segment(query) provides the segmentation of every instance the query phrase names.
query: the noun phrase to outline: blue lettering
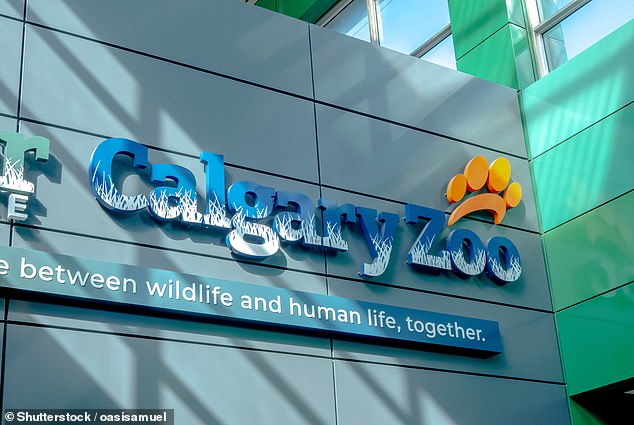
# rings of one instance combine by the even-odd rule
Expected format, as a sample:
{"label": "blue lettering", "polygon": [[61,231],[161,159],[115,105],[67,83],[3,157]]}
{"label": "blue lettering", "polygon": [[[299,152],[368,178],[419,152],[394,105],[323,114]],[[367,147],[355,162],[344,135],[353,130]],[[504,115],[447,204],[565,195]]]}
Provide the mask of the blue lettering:
{"label": "blue lettering", "polygon": [[490,278],[502,284],[515,281],[520,277],[522,270],[519,252],[511,240],[501,236],[496,236],[491,238],[486,242],[485,247],[487,254],[487,258],[486,271]]}
{"label": "blue lettering", "polygon": [[226,229],[230,229],[231,225],[227,216],[226,207],[224,170],[224,156],[206,152],[200,153],[200,162],[204,164],[205,177],[206,212],[202,218],[202,223],[204,227]]}
{"label": "blue lettering", "polygon": [[344,204],[338,207],[335,201],[322,198],[318,202],[318,207],[322,210],[323,220],[323,233],[322,244],[324,248],[335,251],[348,251],[348,243],[343,239],[342,232],[342,217],[345,223],[356,223],[356,217],[355,206],[351,204]]}
{"label": "blue lettering", "polygon": [[[235,182],[225,192],[224,159],[222,155],[206,152],[199,154],[205,175],[205,204],[204,213],[199,212],[196,179],[189,169],[173,164],[156,164],[151,167],[151,182],[157,186],[147,195],[139,194],[132,196],[122,194],[115,185],[112,173],[113,162],[118,154],[132,158],[134,168],[143,169],[149,167],[147,147],[131,140],[120,138],[112,138],[104,141],[95,149],[90,159],[89,176],[92,191],[99,203],[110,211],[128,213],[147,208],[150,215],[160,221],[177,220],[184,224],[196,224],[208,229],[229,230],[224,241],[234,254],[255,258],[265,258],[276,254],[280,247],[280,240],[300,243],[306,246],[319,247],[336,252],[346,251],[350,248],[343,236],[343,223],[359,223],[370,252],[371,261],[360,265],[360,275],[364,277],[381,276],[389,266],[399,215],[348,204],[339,205],[334,201],[322,198],[318,200],[317,207],[321,212],[321,226],[313,201],[303,193],[281,190],[247,181]],[[509,239],[498,236],[490,238],[485,245],[473,231],[460,228],[451,232],[446,241],[446,248],[432,253],[432,245],[446,224],[446,215],[444,211],[408,203],[405,207],[405,220],[409,225],[424,221],[422,229],[408,253],[407,263],[429,270],[451,270],[463,276],[477,276],[485,270],[489,277],[500,284],[516,281],[522,273],[519,251]],[[270,220],[276,209],[278,213]]]}
{"label": "blue lettering", "polygon": [[279,249],[280,243],[279,238],[272,228],[266,225],[255,222],[253,219],[262,219],[268,217],[273,209],[273,196],[275,192],[273,188],[259,185],[251,182],[241,181],[230,186],[227,193],[229,208],[234,214],[231,220],[233,229],[226,237],[227,246],[236,254],[256,258],[264,258],[275,254]]}
{"label": "blue lettering", "polygon": [[119,192],[114,183],[112,176],[112,162],[115,156],[119,154],[125,155],[133,158],[133,163],[134,167],[142,169],[148,167],[148,150],[145,146],[131,140],[120,138],[112,138],[104,141],[94,150],[90,159],[89,170],[90,185],[93,193],[99,203],[109,210],[116,212],[128,212],[137,211],[147,207],[148,203],[146,196],[141,194],[133,196],[124,195]]}
{"label": "blue lettering", "polygon": [[441,250],[438,256],[430,254],[429,251],[436,237],[441,231],[446,222],[446,214],[442,211],[408,203],[405,207],[405,219],[407,224],[417,224],[420,219],[428,220],[425,224],[421,232],[408,253],[408,264],[416,265],[434,269],[451,270],[451,265],[449,252],[445,250]]}
{"label": "blue lettering", "polygon": [[[377,216],[377,211],[373,209],[361,207],[356,207],[356,215],[359,217],[361,226],[373,260],[371,264],[365,263],[361,265],[360,276],[376,277],[384,273],[388,266],[393,245],[394,237],[396,228],[399,222],[399,216],[395,214],[382,212]],[[379,231],[379,222],[382,228]]]}
{"label": "blue lettering", "polygon": [[277,191],[275,197],[275,207],[286,208],[290,206],[295,208],[296,212],[283,211],[278,213],[275,218],[273,224],[273,228],[283,240],[292,242],[302,240],[303,244],[314,246],[321,246],[321,238],[317,235],[316,226],[315,206],[308,196],[297,192],[287,191]]}
{"label": "blue lettering", "polygon": [[447,247],[450,253],[452,266],[455,272],[467,276],[474,276],[480,274],[484,269],[486,261],[486,255],[484,247],[479,237],[473,232],[467,229],[456,229],[450,233],[447,239]]}
{"label": "blue lettering", "polygon": [[148,208],[151,215],[155,218],[161,220],[171,220],[180,217],[183,222],[193,223],[195,222],[200,223],[201,217],[197,210],[196,182],[193,173],[185,168],[180,166],[168,164],[158,164],[152,166],[151,181],[155,184],[161,184],[171,181],[175,183],[176,187],[163,186],[150,191]]}

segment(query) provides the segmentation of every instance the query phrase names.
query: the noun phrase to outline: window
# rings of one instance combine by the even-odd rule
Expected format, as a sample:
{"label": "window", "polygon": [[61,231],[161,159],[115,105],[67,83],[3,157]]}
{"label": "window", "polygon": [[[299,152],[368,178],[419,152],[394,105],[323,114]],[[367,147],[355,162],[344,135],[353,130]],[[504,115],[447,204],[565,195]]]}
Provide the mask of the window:
{"label": "window", "polygon": [[380,0],[380,17],[382,25],[382,37],[380,45],[409,54],[413,52],[420,46],[449,24],[449,14],[447,0]]}
{"label": "window", "polygon": [[449,35],[423,55],[422,59],[444,66],[449,68],[456,69],[456,63],[454,51],[453,37],[449,33]]}
{"label": "window", "polygon": [[634,17],[634,0],[527,0],[529,14],[534,32],[534,41],[539,71],[542,76],[555,69]]}
{"label": "window", "polygon": [[449,19],[448,0],[340,0],[316,23],[325,27],[345,34],[455,69],[456,67]]}
{"label": "window", "polygon": [[[344,34],[370,42],[370,37],[368,19],[368,14],[366,6],[366,0],[355,0],[348,2],[340,2],[331,10],[339,8],[329,22],[324,25],[325,27]],[[346,3],[344,6],[342,3]]]}

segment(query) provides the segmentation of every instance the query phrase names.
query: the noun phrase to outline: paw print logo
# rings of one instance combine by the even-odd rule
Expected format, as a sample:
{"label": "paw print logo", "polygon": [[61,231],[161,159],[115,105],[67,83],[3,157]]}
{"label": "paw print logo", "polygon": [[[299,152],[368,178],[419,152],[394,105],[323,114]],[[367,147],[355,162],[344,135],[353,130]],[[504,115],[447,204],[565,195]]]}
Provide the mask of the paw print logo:
{"label": "paw print logo", "polygon": [[449,227],[465,215],[477,211],[488,211],[492,213],[495,225],[501,223],[507,210],[517,206],[521,200],[522,194],[522,187],[517,181],[510,184],[511,168],[509,161],[505,158],[501,157],[495,160],[489,165],[486,159],[482,156],[476,156],[467,163],[463,174],[456,174],[448,184],[446,197],[451,204],[462,201],[467,191],[472,192],[478,191],[486,185],[489,193],[480,193],[467,199],[456,207],[450,216],[448,222]]}

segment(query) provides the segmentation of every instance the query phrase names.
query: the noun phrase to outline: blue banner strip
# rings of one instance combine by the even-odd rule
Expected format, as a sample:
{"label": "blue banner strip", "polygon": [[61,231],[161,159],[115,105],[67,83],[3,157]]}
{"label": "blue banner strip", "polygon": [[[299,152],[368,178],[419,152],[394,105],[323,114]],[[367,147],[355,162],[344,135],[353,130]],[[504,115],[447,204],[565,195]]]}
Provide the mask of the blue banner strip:
{"label": "blue banner strip", "polygon": [[209,318],[298,330],[383,340],[402,341],[427,344],[439,347],[450,347],[494,354],[502,352],[498,323],[493,321],[419,310],[272,287],[237,282],[170,271],[118,264],[18,248],[0,247],[0,287],[26,291],[158,309],[204,316]]}

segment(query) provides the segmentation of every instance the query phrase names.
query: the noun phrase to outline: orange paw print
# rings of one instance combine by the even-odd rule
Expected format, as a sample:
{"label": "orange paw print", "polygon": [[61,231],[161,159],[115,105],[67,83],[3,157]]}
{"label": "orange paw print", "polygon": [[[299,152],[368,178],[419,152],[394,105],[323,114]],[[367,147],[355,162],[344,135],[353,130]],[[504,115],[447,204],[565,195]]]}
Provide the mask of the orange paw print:
{"label": "orange paw print", "polygon": [[[464,216],[475,211],[490,211],[493,215],[495,224],[499,224],[504,217],[507,210],[517,206],[521,200],[522,194],[522,187],[517,181],[510,184],[511,168],[509,161],[505,158],[501,157],[495,160],[489,165],[486,159],[482,156],[476,156],[467,163],[463,174],[458,174],[452,178],[447,187],[447,198],[450,203],[455,203],[462,200],[467,191],[472,192],[480,190],[486,183],[489,193],[480,193],[466,200],[453,211],[448,220],[448,227]],[[504,190],[503,196],[498,194]]]}

